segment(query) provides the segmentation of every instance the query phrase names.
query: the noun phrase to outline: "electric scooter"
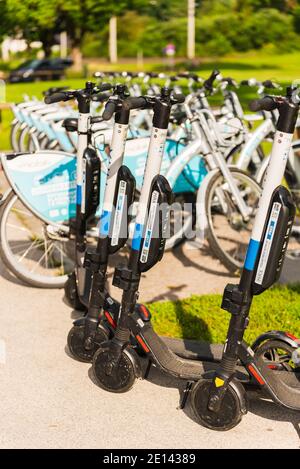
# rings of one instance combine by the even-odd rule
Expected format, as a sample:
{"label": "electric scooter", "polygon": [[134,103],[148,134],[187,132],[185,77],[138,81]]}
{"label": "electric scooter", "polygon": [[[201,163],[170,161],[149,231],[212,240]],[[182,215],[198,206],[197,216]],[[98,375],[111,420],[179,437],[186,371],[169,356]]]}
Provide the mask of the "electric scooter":
{"label": "electric scooter", "polygon": [[[221,363],[215,373],[208,374],[196,383],[192,390],[191,397],[192,406],[199,422],[210,429],[219,430],[229,430],[238,424],[247,410],[247,403],[245,389],[236,379],[236,367],[238,359],[258,381],[260,385],[273,401],[284,407],[300,411],[300,374],[288,373],[288,381],[285,374],[270,369],[262,357],[254,354],[252,349],[245,342],[243,337],[249,322],[249,315],[253,297],[262,293],[277,281],[281,270],[296,211],[290,192],[281,184],[287,163],[299,110],[300,94],[298,89],[289,88],[285,97],[268,96],[252,103],[251,111],[272,111],[277,109],[279,114],[270,161],[263,185],[263,190],[250,241],[239,285],[228,284],[225,288],[221,308],[231,313],[231,317]],[[300,346],[294,353],[294,362],[300,364]]]}
{"label": "electric scooter", "polygon": [[[188,382],[181,405],[184,406],[190,393],[193,407],[201,422],[212,428],[223,430],[233,427],[247,411],[246,393],[243,384],[255,384],[259,389],[267,386],[272,390],[271,395],[288,407],[300,410],[300,373],[288,369],[275,361],[267,362],[261,354],[255,355],[252,349],[242,342],[243,331],[247,324],[247,315],[240,315],[240,310],[249,312],[250,286],[245,296],[242,289],[229,286],[224,296],[223,307],[233,313],[230,329],[230,340],[226,342],[221,364],[213,360],[185,359],[175,354],[153,330],[149,316],[142,316],[136,308],[141,273],[152,267],[163,257],[164,235],[168,217],[159,211],[159,204],[171,202],[171,192],[167,182],[159,173],[161,156],[159,152],[163,145],[172,101],[167,93],[158,99],[154,110],[153,127],[146,172],[136,222],[134,239],[128,264],[116,267],[113,284],[123,290],[120,313],[116,330],[113,339],[101,345],[93,358],[93,371],[97,384],[105,390],[118,393],[128,391],[137,377],[142,377],[141,358],[129,339],[133,335],[150,362],[167,374]],[[295,212],[295,208],[288,192],[280,183],[283,176],[299,105],[293,103],[294,97],[280,98],[263,98],[261,106],[272,108],[278,107],[280,115],[270,165],[254,227],[253,239],[250,243],[245,265],[247,274],[243,274],[242,287],[249,285],[249,275],[255,279],[252,295],[260,293],[275,282],[280,272]],[[213,411],[207,407],[210,392],[219,394],[226,386],[225,394],[219,398],[220,408]],[[283,333],[273,331],[260,338],[265,346],[267,340],[283,339]],[[294,345],[293,358],[297,364],[300,342],[289,336]],[[154,237],[155,221],[158,228],[158,237]],[[216,369],[220,370],[212,382],[212,377]],[[227,353],[233,353],[235,357],[227,359]],[[264,230],[263,238],[256,233]],[[229,364],[231,368],[230,379],[228,375]],[[213,393],[211,406],[215,402]],[[261,347],[257,341],[257,351]]]}
{"label": "electric scooter", "polygon": [[[135,180],[129,168],[122,164],[127,136],[130,113],[127,107],[130,103],[130,109],[137,109],[144,105],[143,99],[133,97],[129,98],[129,94],[125,92],[120,92],[121,86],[117,86],[115,94],[108,99],[102,116],[104,120],[110,120],[115,113],[115,118],[108,167],[108,172],[100,221],[99,235],[96,250],[87,249],[83,265],[92,280],[87,312],[85,316],[75,321],[67,340],[69,349],[73,356],[79,360],[87,362],[91,361],[95,352],[103,342],[107,341],[110,336],[111,323],[115,324],[119,310],[119,304],[106,293],[106,275],[109,257],[123,247],[128,238],[128,225],[129,217],[128,210],[134,201],[135,189]],[[103,313],[104,304],[110,310],[110,316],[107,312]],[[105,319],[105,314],[107,315],[109,322]]]}
{"label": "electric scooter", "polygon": [[[74,309],[85,311],[88,303],[91,283],[91,276],[87,276],[87,272],[83,265],[84,256],[86,248],[86,234],[88,221],[94,218],[99,204],[101,168],[100,165],[100,160],[95,150],[91,145],[91,134],[90,129],[92,124],[103,122],[103,116],[98,116],[92,117],[90,114],[91,102],[103,94],[106,100],[108,96],[102,92],[111,90],[112,85],[105,83],[98,86],[91,82],[87,82],[84,89],[58,92],[45,97],[45,103],[48,104],[75,99],[77,101],[79,114],[78,119],[72,118],[65,119],[64,125],[69,132],[78,131],[77,157],[76,162],[76,215],[75,220],[71,220],[70,229],[70,235],[75,238],[75,270],[69,277],[65,285],[65,297]],[[114,96],[128,97],[127,88],[121,85],[115,88]]]}

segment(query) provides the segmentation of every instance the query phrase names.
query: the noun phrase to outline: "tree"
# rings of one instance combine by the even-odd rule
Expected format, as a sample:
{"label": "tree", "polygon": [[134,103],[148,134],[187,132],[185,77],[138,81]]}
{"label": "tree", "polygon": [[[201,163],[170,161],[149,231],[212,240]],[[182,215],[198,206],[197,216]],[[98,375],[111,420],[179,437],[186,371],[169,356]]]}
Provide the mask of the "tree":
{"label": "tree", "polygon": [[39,40],[42,42],[44,51],[46,56],[50,55],[51,47],[54,43],[54,39],[57,28],[55,13],[55,6],[53,1],[41,0],[9,0],[6,7],[8,24],[7,25],[7,34],[10,33],[19,34],[29,43],[34,40]]}

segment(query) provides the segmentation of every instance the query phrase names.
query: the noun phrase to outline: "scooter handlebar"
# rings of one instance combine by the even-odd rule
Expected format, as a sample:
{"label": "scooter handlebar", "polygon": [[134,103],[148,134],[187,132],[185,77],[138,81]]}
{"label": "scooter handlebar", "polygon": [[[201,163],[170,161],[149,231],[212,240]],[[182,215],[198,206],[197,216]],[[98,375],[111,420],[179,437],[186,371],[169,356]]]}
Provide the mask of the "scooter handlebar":
{"label": "scooter handlebar", "polygon": [[116,109],[116,103],[112,101],[108,101],[105,106],[105,108],[102,115],[103,120],[110,120],[112,117]]}
{"label": "scooter handlebar", "polygon": [[127,111],[135,109],[141,109],[147,107],[147,100],[146,98],[141,96],[142,97],[130,97],[126,99],[123,103],[123,109],[127,110]]}
{"label": "scooter handlebar", "polygon": [[277,108],[277,104],[275,100],[271,97],[267,96],[260,99],[251,101],[249,104],[249,109],[254,112],[263,111],[271,111]]}

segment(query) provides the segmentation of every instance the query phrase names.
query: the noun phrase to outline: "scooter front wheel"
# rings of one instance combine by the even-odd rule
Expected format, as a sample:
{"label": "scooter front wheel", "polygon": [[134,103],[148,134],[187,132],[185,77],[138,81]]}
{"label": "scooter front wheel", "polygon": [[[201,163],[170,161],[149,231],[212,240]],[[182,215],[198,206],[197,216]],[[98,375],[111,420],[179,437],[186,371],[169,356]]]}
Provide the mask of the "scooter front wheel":
{"label": "scooter front wheel", "polygon": [[202,379],[196,383],[191,392],[191,405],[197,421],[203,426],[216,431],[226,431],[232,429],[239,423],[246,412],[245,406],[246,398],[243,403],[242,400],[230,382],[223,399],[219,411],[215,412],[208,409],[208,402],[212,381],[209,379]]}
{"label": "scooter front wheel", "polygon": [[93,338],[89,339],[85,338],[85,325],[77,326],[75,324],[69,332],[67,342],[69,349],[73,357],[78,360],[86,363],[91,362],[96,352],[102,344],[108,340],[108,334],[102,327],[98,327]]}
{"label": "scooter front wheel", "polygon": [[123,350],[119,362],[112,367],[112,354],[108,346],[104,346],[98,349],[94,356],[93,362],[93,366],[92,366],[95,379],[98,386],[107,391],[117,393],[125,393],[131,389],[137,377],[135,363],[136,357],[133,356],[132,350]]}

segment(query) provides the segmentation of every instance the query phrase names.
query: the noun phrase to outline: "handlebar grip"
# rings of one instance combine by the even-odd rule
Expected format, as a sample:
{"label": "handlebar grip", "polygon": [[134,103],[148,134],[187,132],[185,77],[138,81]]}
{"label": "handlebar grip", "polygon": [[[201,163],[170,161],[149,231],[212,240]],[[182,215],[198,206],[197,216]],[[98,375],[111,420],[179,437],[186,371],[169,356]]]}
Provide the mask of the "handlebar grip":
{"label": "handlebar grip", "polygon": [[110,120],[114,113],[116,108],[116,104],[112,101],[108,101],[105,106],[105,108],[102,115],[103,120]]}
{"label": "handlebar grip", "polygon": [[108,83],[102,83],[102,84],[98,86],[98,88],[100,92],[107,91],[111,90],[112,88],[112,84]]}
{"label": "handlebar grip", "polygon": [[271,80],[265,80],[262,84],[265,88],[272,89],[276,89],[281,87],[275,83]]}
{"label": "handlebar grip", "polygon": [[227,82],[229,86],[237,87],[237,83],[236,82],[233,78],[229,77],[225,77],[227,78],[223,78],[222,81],[223,82]]}
{"label": "handlebar grip", "polygon": [[180,104],[184,103],[185,99],[186,98],[184,94],[180,93],[176,93],[172,94],[172,100],[174,104],[176,104],[174,103]]}
{"label": "handlebar grip", "polygon": [[141,96],[142,97],[130,97],[126,99],[123,103],[123,109],[127,110],[128,111],[134,109],[138,109],[145,108],[147,105],[147,100],[146,98]]}
{"label": "handlebar grip", "polygon": [[67,86],[63,86],[61,87],[51,87],[48,89],[42,92],[43,96],[49,96],[55,93],[63,91],[69,88]]}
{"label": "handlebar grip", "polygon": [[66,101],[70,99],[71,99],[66,93],[62,92],[57,92],[45,97],[43,101],[47,104],[57,103],[62,101]]}
{"label": "handlebar grip", "polygon": [[214,70],[213,70],[211,74],[207,80],[205,80],[204,85],[205,88],[210,89],[213,87],[213,84],[215,80],[220,73],[220,71],[216,69]]}
{"label": "handlebar grip", "polygon": [[273,98],[269,96],[267,96],[261,99],[255,100],[254,100],[249,103],[249,108],[250,110],[255,112],[260,111],[271,111],[277,108],[277,104]]}
{"label": "handlebar grip", "polygon": [[93,95],[92,97],[92,101],[95,102],[104,102],[108,100],[110,96],[110,93],[101,93],[99,94]]}

